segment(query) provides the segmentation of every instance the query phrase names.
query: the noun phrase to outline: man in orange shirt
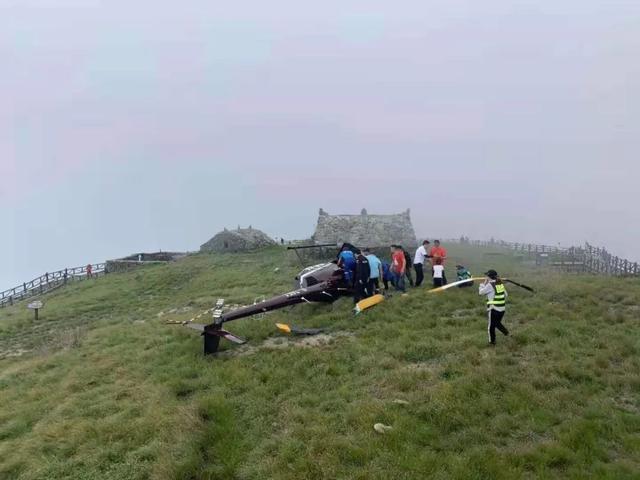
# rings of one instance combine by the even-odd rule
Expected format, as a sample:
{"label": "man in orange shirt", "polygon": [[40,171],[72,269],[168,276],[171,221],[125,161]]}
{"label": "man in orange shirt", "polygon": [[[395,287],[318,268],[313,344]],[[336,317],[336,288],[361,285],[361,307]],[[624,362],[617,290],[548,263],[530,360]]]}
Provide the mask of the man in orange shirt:
{"label": "man in orange shirt", "polygon": [[[432,259],[433,265],[437,264],[436,263],[436,259],[441,259],[441,265],[444,266],[447,257],[447,253],[446,248],[442,247],[439,240],[434,240],[434,246],[430,250],[429,255]],[[447,285],[446,275],[443,271],[443,285]]]}
{"label": "man in orange shirt", "polygon": [[392,257],[392,261],[391,270],[394,276],[394,285],[397,290],[404,292],[406,292],[405,284],[406,262],[404,252],[398,245],[392,245],[391,248]]}

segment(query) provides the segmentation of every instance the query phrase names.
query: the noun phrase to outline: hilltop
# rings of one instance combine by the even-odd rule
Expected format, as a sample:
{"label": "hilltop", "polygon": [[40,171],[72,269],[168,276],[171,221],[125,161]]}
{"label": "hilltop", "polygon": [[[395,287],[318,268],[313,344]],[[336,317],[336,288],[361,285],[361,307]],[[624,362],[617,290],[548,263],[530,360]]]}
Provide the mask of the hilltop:
{"label": "hilltop", "polygon": [[[197,254],[167,265],[155,265],[65,287],[45,297],[45,306],[37,323],[24,303],[0,310],[0,478],[23,479],[244,479],[359,478],[363,479],[470,478],[637,478],[640,467],[640,329],[640,280],[561,274],[536,269],[523,258],[505,250],[451,246],[448,272],[461,259],[477,274],[491,266],[538,289],[537,295],[510,286],[510,308],[505,321],[514,337],[498,337],[498,347],[487,348],[485,310],[475,289],[457,290],[439,296],[412,289],[407,297],[396,296],[354,319],[349,298],[330,305],[303,305],[227,324],[229,330],[250,340],[247,346],[238,347],[225,342],[219,358],[203,358],[201,338],[193,330],[164,324],[168,320],[185,320],[213,305],[218,297],[239,305],[291,289],[300,266],[279,246],[247,254]],[[324,336],[305,342],[278,334],[273,324],[279,321],[304,326],[329,327]],[[372,429],[378,421],[394,428],[383,436]]]}

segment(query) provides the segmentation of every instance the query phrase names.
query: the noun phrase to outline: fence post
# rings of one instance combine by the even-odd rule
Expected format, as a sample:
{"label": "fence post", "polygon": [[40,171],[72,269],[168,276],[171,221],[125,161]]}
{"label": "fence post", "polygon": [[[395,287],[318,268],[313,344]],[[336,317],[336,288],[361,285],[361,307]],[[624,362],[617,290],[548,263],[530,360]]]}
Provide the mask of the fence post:
{"label": "fence post", "polygon": [[13,296],[9,296],[9,301],[10,305],[13,305]]}

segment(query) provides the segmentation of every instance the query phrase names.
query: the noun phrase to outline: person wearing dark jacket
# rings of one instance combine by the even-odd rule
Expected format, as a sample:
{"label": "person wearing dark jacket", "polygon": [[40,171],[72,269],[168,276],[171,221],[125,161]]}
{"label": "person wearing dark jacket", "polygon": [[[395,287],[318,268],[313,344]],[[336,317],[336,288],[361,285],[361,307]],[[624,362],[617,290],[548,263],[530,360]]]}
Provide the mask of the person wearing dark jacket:
{"label": "person wearing dark jacket", "polygon": [[370,275],[369,282],[367,289],[370,296],[379,292],[380,288],[380,283],[383,279],[384,274],[382,261],[374,254],[369,250],[371,249],[367,248],[363,250],[363,252],[369,262],[370,271]]}
{"label": "person wearing dark jacket", "polygon": [[405,269],[405,275],[411,287],[415,286],[414,285],[414,282],[412,276],[411,270],[408,266],[412,265],[412,261],[411,254],[405,249],[401,246],[398,246],[399,249],[401,249],[404,255],[405,259],[405,265],[407,266]]}
{"label": "person wearing dark jacket", "polygon": [[391,267],[389,263],[383,260],[382,264],[383,274],[382,279],[384,286],[385,291],[389,291],[389,283],[393,284],[393,275],[391,271]]}
{"label": "person wearing dark jacket", "polygon": [[372,294],[369,292],[370,268],[369,261],[366,256],[359,252],[356,256],[356,260],[354,282],[354,303],[358,303],[362,299],[368,298]]}

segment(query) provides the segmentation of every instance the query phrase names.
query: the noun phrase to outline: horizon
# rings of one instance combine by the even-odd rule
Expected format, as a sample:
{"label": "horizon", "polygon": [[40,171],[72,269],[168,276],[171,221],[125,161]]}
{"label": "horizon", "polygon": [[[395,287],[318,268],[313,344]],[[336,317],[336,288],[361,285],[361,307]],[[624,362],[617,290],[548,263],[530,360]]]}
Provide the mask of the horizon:
{"label": "horizon", "polygon": [[[227,226],[214,233],[206,240],[193,249],[181,249],[163,248],[161,247],[156,250],[145,249],[126,252],[119,255],[108,258],[100,259],[92,259],[88,262],[78,262],[52,269],[39,271],[28,278],[18,281],[11,285],[4,287],[0,285],[0,292],[9,289],[39,277],[44,274],[62,270],[66,268],[82,267],[88,263],[95,264],[126,257],[138,253],[171,252],[179,252],[192,254],[200,252],[200,246],[218,233],[224,230],[234,230],[239,227],[233,228]],[[579,247],[584,246],[584,242],[579,244],[564,243],[560,242],[542,243],[525,241],[513,239],[497,238],[477,238],[469,237],[470,241],[480,241],[487,242],[494,240],[497,242],[520,243],[536,245],[542,245],[554,247]],[[413,225],[416,232],[416,239],[419,245],[425,240],[435,241],[436,239],[441,241],[446,248],[446,242],[451,242],[458,243],[461,236],[468,236],[462,232],[459,236],[441,235],[437,235],[437,232],[431,235],[422,235]],[[286,242],[295,242],[309,240],[313,233],[309,235],[298,238],[285,238]],[[267,234],[270,238],[275,239],[284,238],[277,235],[273,235],[258,226],[251,224],[250,226],[254,229],[260,230]],[[360,213],[333,213],[324,211],[330,215],[345,216],[360,216]],[[605,245],[591,245],[600,248],[605,248],[610,253],[615,256],[619,256]],[[393,215],[393,213],[371,213],[367,212],[368,215]],[[239,228],[248,228],[249,224],[240,224]],[[631,262],[637,262],[637,259],[627,258],[625,259]]]}

